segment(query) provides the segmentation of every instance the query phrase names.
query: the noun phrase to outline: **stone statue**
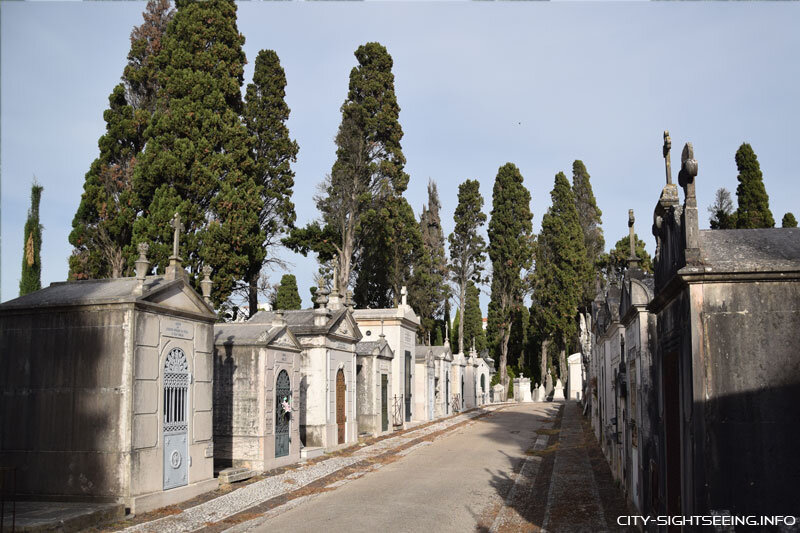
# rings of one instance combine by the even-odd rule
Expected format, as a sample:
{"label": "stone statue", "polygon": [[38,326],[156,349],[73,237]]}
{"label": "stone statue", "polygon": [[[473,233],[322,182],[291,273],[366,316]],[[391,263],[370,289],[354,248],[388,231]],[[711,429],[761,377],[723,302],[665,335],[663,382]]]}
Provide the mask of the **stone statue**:
{"label": "stone statue", "polygon": [[638,265],[638,258],[635,250],[636,242],[634,226],[635,220],[634,213],[633,209],[629,209],[629,218],[628,222],[629,228],[629,242],[630,254],[628,260],[628,266],[631,268],[636,268]]}
{"label": "stone statue", "polygon": [[662,150],[664,159],[665,159],[667,184],[672,184],[671,169],[670,153],[671,147],[671,139],[668,130],[664,130],[664,142]]}

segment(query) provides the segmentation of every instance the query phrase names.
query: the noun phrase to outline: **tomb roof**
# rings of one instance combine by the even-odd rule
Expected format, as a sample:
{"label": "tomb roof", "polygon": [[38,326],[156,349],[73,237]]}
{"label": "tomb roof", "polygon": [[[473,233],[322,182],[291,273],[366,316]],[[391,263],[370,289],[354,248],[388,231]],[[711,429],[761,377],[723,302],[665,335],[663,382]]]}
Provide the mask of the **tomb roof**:
{"label": "tomb roof", "polygon": [[[328,320],[325,325],[319,326],[314,324],[315,313],[315,309],[289,310],[282,311],[282,318],[295,335],[326,335],[335,332],[337,325],[344,320],[348,312],[348,308],[344,307],[336,310],[329,310]],[[273,311],[260,310],[247,321],[247,323],[262,324],[272,324],[277,318],[277,313]],[[361,333],[351,316],[354,331],[348,334],[360,339]]]}
{"label": "tomb roof", "polygon": [[386,350],[389,356],[393,357],[394,353],[385,339],[375,341],[361,341],[356,344],[355,349],[356,354],[361,355],[377,355]]}
{"label": "tomb roof", "polygon": [[685,267],[689,269],[709,272],[759,272],[782,271],[800,271],[800,228],[768,228],[764,229],[701,230],[699,236],[701,264],[697,267]]}

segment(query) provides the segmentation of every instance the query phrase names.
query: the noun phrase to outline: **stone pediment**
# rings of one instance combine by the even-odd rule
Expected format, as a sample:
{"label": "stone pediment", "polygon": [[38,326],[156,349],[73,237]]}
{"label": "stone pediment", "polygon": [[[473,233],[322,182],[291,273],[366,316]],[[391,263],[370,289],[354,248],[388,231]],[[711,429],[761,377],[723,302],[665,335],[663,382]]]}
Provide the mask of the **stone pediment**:
{"label": "stone pediment", "polygon": [[303,347],[296,338],[286,326],[282,326],[277,332],[274,330],[267,332],[273,338],[264,340],[268,342],[268,347],[276,349],[287,349],[293,351],[302,351]]}
{"label": "stone pediment", "polygon": [[362,334],[351,312],[347,311],[342,314],[329,330],[330,334],[337,336],[355,340],[356,341],[361,340]]}
{"label": "stone pediment", "polygon": [[157,286],[151,290],[144,293],[137,301],[149,303],[175,310],[212,316],[215,315],[199,294],[192,289],[187,282],[179,279]]}

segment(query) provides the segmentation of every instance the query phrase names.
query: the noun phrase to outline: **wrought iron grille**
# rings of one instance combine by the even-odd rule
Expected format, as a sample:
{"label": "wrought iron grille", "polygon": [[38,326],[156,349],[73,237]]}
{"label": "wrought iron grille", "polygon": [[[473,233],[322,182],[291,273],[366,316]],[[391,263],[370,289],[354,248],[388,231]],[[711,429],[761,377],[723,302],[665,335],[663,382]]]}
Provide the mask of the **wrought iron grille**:
{"label": "wrought iron grille", "polygon": [[187,432],[188,384],[189,380],[188,363],[184,352],[178,347],[169,352],[165,362],[164,383],[164,433]]}
{"label": "wrought iron grille", "polygon": [[392,416],[394,426],[399,426],[403,424],[403,414],[404,398],[402,394],[400,396],[394,395],[393,399],[393,403]]}
{"label": "wrought iron grille", "polygon": [[460,394],[454,394],[452,398],[452,400],[451,404],[453,412],[456,413],[460,412],[461,408],[461,399]]}
{"label": "wrought iron grille", "polygon": [[276,381],[275,428],[275,457],[282,457],[289,454],[291,414],[291,394],[290,379],[286,370],[281,370]]}

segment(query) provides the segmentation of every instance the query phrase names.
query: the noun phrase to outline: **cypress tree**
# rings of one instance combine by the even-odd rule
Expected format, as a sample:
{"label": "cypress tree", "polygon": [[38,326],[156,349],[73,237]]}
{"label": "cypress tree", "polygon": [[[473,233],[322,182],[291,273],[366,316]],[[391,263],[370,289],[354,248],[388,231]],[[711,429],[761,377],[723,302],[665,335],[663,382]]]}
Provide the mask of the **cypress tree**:
{"label": "cypress tree", "polygon": [[739,183],[737,190],[738,209],[735,214],[736,228],[742,229],[774,227],[774,219],[769,207],[769,199],[763,182],[763,178],[758,160],[750,144],[744,142],[737,151],[735,157],[737,168],[739,173],[737,177]]}
{"label": "cypress tree", "polygon": [[[479,232],[480,228],[486,221],[486,216],[482,211],[483,199],[480,193],[480,183],[476,180],[467,180],[458,187],[458,203],[454,213],[455,228],[448,238],[449,243],[452,278],[457,287],[458,307],[464,314],[467,301],[467,288],[470,282],[480,283],[486,249],[485,240]],[[464,333],[463,325],[459,324],[457,338],[464,339]],[[456,345],[459,353],[463,353],[465,347],[463,343]]]}
{"label": "cypress tree", "polygon": [[[337,260],[338,288],[343,292],[349,284],[356,254],[360,254],[366,265],[376,265],[368,257],[375,245],[374,241],[367,247],[362,246],[366,235],[370,234],[391,240],[393,229],[368,226],[404,223],[401,233],[413,232],[406,223],[410,211],[412,220],[414,211],[398,200],[407,187],[408,177],[404,170],[405,160],[400,143],[403,133],[399,121],[399,109],[394,90],[393,61],[385,47],[374,41],[358,47],[355,54],[359,65],[351,70],[348,95],[341,108],[342,120],[335,140],[337,147],[337,158],[329,175],[323,185],[323,192],[317,199],[317,206],[322,215],[323,224],[312,224],[301,230],[294,231],[285,244],[302,253],[312,250],[323,256],[331,255]],[[372,273],[365,275],[359,294],[375,294],[368,289],[374,283],[389,279],[392,286],[403,277],[404,271],[396,268],[393,273],[380,274],[374,278]],[[391,253],[393,266],[404,258],[407,249],[398,237],[390,243],[397,246]],[[365,214],[371,210],[373,214],[370,221],[363,220]]]}
{"label": "cypress tree", "polygon": [[98,141],[100,152],[85,176],[84,191],[73,221],[69,241],[74,247],[69,262],[69,279],[91,279],[123,276],[130,271],[128,252],[138,207],[132,184],[133,171],[145,142],[144,132],[155,109],[157,95],[160,85],[154,59],[161,49],[163,34],[174,13],[168,0],[150,0],[143,15],[145,21],[131,32],[131,46],[121,83],[116,86],[109,97],[109,108],[103,113],[107,131]]}
{"label": "cypress tree", "polygon": [[[267,252],[280,243],[280,239],[296,220],[295,207],[291,199],[294,182],[294,173],[291,168],[291,163],[295,162],[299,147],[290,137],[286,122],[291,111],[285,101],[286,76],[276,53],[271,50],[261,50],[256,58],[253,80],[247,87],[244,106],[244,122],[253,141],[250,152],[253,163],[253,176],[255,184],[261,186],[260,209],[258,216],[258,226],[264,233],[263,249]],[[263,266],[275,258],[265,253],[263,260],[258,261],[258,256],[253,257],[254,261],[248,266],[245,276],[251,315],[256,311],[258,300],[258,281]]]}
{"label": "cypress tree", "polygon": [[707,208],[710,215],[709,221],[711,229],[731,229],[735,227],[735,218],[733,215],[733,205],[730,192],[724,188],[720,188],[716,191],[714,203]]}
{"label": "cypress tree", "polygon": [[444,246],[444,240],[439,211],[441,206],[435,181],[429,180],[428,189],[428,204],[423,206],[419,224],[421,243],[420,251],[415,255],[414,270],[409,286],[409,302],[419,315],[421,323],[420,333],[423,339],[427,339],[427,334],[432,331],[437,317],[441,316],[448,293],[446,283],[448,272]]}
{"label": "cypress tree", "polygon": [[172,229],[168,223],[177,210],[186,228],[180,247],[180,254],[197,284],[203,265],[210,265],[213,270],[212,301],[218,304],[226,300],[244,277],[249,266],[263,260],[265,237],[258,223],[262,187],[253,179],[253,162],[250,156],[251,138],[240,119],[243,111],[241,91],[245,58],[242,48],[244,41],[236,26],[236,4],[231,0],[211,0],[204,2],[178,0],[176,13],[165,34],[161,50],[154,59],[162,85],[156,110],[146,131],[146,147],[134,171],[134,188],[143,207],[143,214],[134,224],[133,242],[149,241],[151,262],[157,267],[165,268],[172,251]]}
{"label": "cypress tree", "polygon": [[460,342],[459,341],[459,331],[462,331],[460,325],[461,321],[460,314],[460,309],[457,309],[453,322],[453,326],[450,335],[450,339],[451,351],[454,353],[460,353],[456,350],[458,350]]}
{"label": "cypress tree", "polygon": [[31,188],[31,205],[24,229],[23,254],[21,275],[19,287],[21,296],[41,289],[41,261],[42,227],[39,216],[39,207],[43,188],[35,180]]}
{"label": "cypress tree", "polygon": [[472,348],[474,340],[476,351],[479,353],[486,348],[486,339],[482,325],[482,316],[480,306],[480,291],[474,283],[470,281],[467,287],[463,329],[464,339],[464,347],[467,351]]}
{"label": "cypress tree", "polygon": [[302,308],[302,304],[297,285],[296,277],[291,274],[284,274],[281,279],[280,284],[276,292],[276,297],[275,308],[283,310],[298,310]]}
{"label": "cypress tree", "polygon": [[575,335],[577,327],[575,318],[580,304],[587,278],[592,273],[584,246],[584,242],[573,195],[568,181],[563,173],[558,172],[551,195],[552,204],[542,219],[542,227],[537,250],[535,277],[535,295],[539,306],[536,312],[548,337],[555,343],[559,350],[559,376],[564,378],[566,369],[565,352],[569,341]]}
{"label": "cypress tree", "polygon": [[[583,233],[583,238],[588,264],[593,268],[604,251],[605,243],[602,228],[601,211],[597,206],[590,181],[590,176],[581,160],[575,160],[573,164],[573,190],[578,217],[578,221]],[[583,292],[581,306],[585,308],[590,305],[595,295],[594,276],[589,276],[583,288]]]}
{"label": "cypress tree", "polygon": [[782,219],[782,228],[797,228],[797,221],[792,212],[787,212]]}
{"label": "cypress tree", "polygon": [[532,241],[531,230],[530,192],[524,186],[522,176],[516,166],[510,162],[499,168],[493,190],[493,206],[488,229],[489,243],[488,252],[493,266],[491,299],[494,304],[498,326],[499,363],[502,382],[508,391],[507,365],[508,345],[511,332],[512,311],[521,303],[523,287],[521,272],[528,269],[531,264]]}

